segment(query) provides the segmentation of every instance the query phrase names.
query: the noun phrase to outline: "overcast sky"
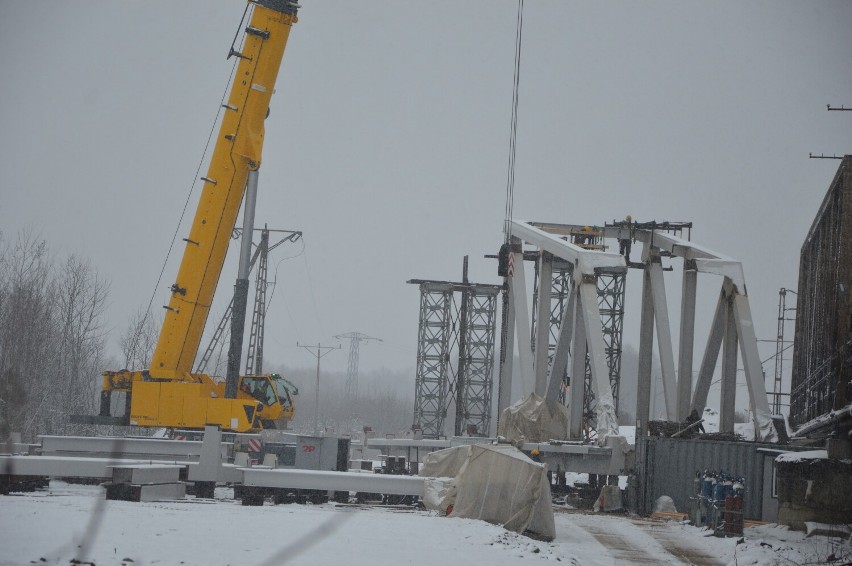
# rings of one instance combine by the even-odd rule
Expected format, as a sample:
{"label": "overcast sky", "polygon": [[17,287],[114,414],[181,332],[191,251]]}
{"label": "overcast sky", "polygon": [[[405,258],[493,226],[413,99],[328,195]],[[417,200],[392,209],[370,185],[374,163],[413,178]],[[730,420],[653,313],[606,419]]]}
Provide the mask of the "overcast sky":
{"label": "overcast sky", "polygon": [[[799,249],[839,162],[808,159],[808,153],[852,153],[852,115],[826,111],[826,103],[852,105],[852,2],[589,2],[528,0],[524,15],[514,210],[518,219],[595,225],[621,218],[694,221],[693,241],[743,260],[758,338],[774,338],[779,287],[796,288]],[[290,243],[272,253],[269,271],[278,277],[267,324],[267,363],[308,366],[314,362],[295,342],[336,344],[331,335],[358,330],[385,340],[361,346],[361,369],[415,368],[419,292],[406,279],[460,279],[463,254],[471,255],[471,280],[498,284],[495,262],[482,258],[500,247],[508,157],[517,1],[305,0],[289,42],[267,126],[256,221],[272,228],[303,230],[305,246]],[[0,229],[8,239],[27,226],[42,234],[57,255],[83,254],[113,283],[108,318],[112,351],[132,312],[147,306],[186,199],[231,68],[225,57],[245,4],[237,0],[25,2],[0,0]],[[231,294],[238,249],[232,245],[211,320],[218,319]],[[176,246],[156,294],[154,313],[160,318],[183,246]],[[700,282],[700,291],[711,303],[699,307],[699,318],[710,316],[720,281]],[[323,358],[324,368],[345,370],[346,349]],[[186,237],[198,192],[177,238]],[[638,321],[638,302],[628,298],[629,319]],[[639,344],[629,320],[625,342]],[[669,307],[676,319],[679,301]]]}

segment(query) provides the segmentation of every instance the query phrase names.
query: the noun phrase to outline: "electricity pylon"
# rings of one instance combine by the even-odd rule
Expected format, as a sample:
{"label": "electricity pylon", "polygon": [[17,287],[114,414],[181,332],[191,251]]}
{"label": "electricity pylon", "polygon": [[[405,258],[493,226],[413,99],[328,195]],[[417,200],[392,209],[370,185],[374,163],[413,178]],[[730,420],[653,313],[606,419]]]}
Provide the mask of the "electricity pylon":
{"label": "electricity pylon", "polygon": [[358,332],[351,332],[334,336],[335,339],[343,339],[347,338],[350,340],[349,357],[346,384],[346,399],[353,407],[358,397],[359,354],[359,346],[360,342],[374,340],[381,342],[383,340]]}

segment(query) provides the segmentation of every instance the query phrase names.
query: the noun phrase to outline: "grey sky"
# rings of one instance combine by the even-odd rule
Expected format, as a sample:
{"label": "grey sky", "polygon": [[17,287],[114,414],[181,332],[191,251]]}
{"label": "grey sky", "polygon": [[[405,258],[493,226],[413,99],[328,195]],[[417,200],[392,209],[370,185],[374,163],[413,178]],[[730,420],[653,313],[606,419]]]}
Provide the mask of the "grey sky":
{"label": "grey sky", "polygon": [[[852,105],[852,2],[584,2],[531,0],[526,3],[518,130],[515,215],[518,219],[599,224],[631,213],[634,219],[695,221],[694,241],[744,261],[758,337],[774,338],[778,287],[796,288],[799,248],[838,164],[807,159],[808,152],[852,152],[852,116],[826,112],[825,103]],[[295,258],[302,245],[280,247],[270,260],[279,280],[269,315],[266,351],[268,362],[310,366],[311,358],[295,347],[296,341],[332,343],[331,335],[358,330],[386,340],[361,347],[363,369],[414,367],[419,293],[407,278],[459,279],[463,254],[470,254],[472,280],[497,283],[495,263],[481,258],[500,247],[506,178],[516,7],[515,0],[450,2],[305,0],[284,58],[267,128],[257,222],[305,232],[306,254]],[[0,9],[0,228],[9,239],[25,225],[41,232],[57,254],[82,253],[113,283],[109,319],[114,346],[130,315],[149,300],[196,169],[232,64],[224,59],[245,4],[237,0],[162,2],[1,2]],[[233,286],[236,249],[233,245],[212,318],[219,317]],[[159,318],[183,246],[176,246],[153,304]],[[346,350],[323,358],[324,368],[343,370]],[[700,285],[703,296],[715,296],[716,281]],[[178,237],[186,236],[197,192]],[[626,342],[639,342],[629,323]],[[713,304],[698,307],[701,322]]]}

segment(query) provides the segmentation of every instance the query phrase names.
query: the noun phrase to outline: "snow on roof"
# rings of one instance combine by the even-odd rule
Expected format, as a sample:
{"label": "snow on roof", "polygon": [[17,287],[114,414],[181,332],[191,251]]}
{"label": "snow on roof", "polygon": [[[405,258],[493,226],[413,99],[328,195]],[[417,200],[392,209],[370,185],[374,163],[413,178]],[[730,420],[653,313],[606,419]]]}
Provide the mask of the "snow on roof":
{"label": "snow on roof", "polygon": [[777,463],[787,463],[798,462],[806,460],[828,459],[827,450],[821,449],[822,450],[817,450],[798,452],[788,452],[777,457],[775,461]]}

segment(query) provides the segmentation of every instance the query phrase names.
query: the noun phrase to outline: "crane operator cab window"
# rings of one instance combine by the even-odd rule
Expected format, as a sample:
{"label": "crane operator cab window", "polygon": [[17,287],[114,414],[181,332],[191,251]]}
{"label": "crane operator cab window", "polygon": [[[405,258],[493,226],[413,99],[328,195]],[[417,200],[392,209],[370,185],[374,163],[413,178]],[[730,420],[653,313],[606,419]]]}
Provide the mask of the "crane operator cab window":
{"label": "crane operator cab window", "polygon": [[270,375],[275,384],[277,393],[281,404],[285,409],[293,406],[291,394],[296,395],[298,394],[298,389],[291,383],[279,375],[274,373]]}
{"label": "crane operator cab window", "polygon": [[268,377],[243,377],[241,387],[243,391],[269,406],[274,405],[278,400],[276,396],[275,390]]}

